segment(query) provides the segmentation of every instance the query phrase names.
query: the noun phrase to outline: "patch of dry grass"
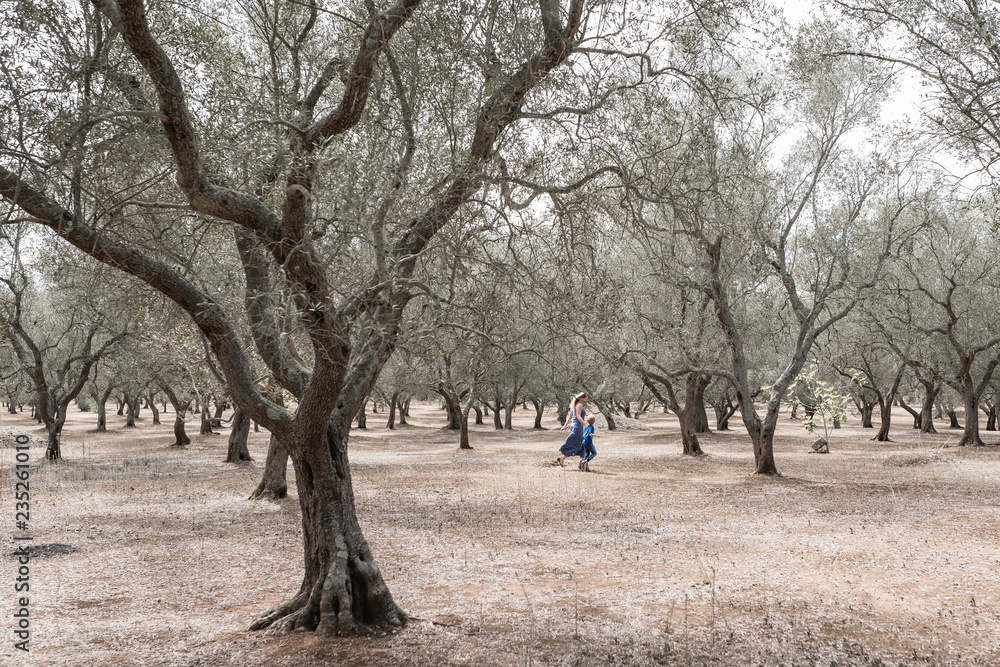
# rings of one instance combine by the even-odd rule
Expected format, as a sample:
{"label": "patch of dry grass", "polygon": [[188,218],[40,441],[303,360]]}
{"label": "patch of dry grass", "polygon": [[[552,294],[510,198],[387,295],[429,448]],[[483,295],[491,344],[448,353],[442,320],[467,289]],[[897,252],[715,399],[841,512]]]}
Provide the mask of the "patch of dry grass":
{"label": "patch of dry grass", "polygon": [[[546,465],[562,440],[557,430],[531,431],[532,411],[516,412],[515,432],[475,426],[472,452],[457,450],[457,434],[442,430],[443,412],[419,405],[408,427],[384,431],[382,415],[369,417],[369,430],[352,435],[351,455],[360,519],[397,601],[419,621],[390,636],[335,640],[245,632],[256,615],[296,592],[301,574],[301,534],[295,497],[278,502],[247,502],[263,466],[266,434],[251,434],[252,464],[224,464],[225,436],[193,436],[193,446],[173,450],[169,424],[123,432],[120,418],[109,418],[110,434],[88,433],[94,415],[73,414],[64,439],[65,463],[43,464],[42,449],[33,449],[33,520],[37,541],[76,548],[32,561],[33,665],[758,665],[1000,665],[1000,501],[996,492],[1000,460],[997,448],[956,448],[957,434],[919,435],[900,416],[891,443],[871,443],[872,431],[849,426],[832,436],[830,455],[809,454],[809,436],[783,417],[776,450],[783,478],[763,479],[750,476],[752,457],[745,433],[713,433],[702,439],[707,458],[682,458],[676,422],[658,413],[643,419],[652,430],[601,434],[591,474]],[[0,448],[0,505],[12,512],[12,449]],[[42,435],[28,418],[3,415],[0,428]],[[12,561],[3,558],[0,585],[13,580]],[[2,608],[12,609],[13,594],[7,593]],[[0,656],[14,656],[7,641]]]}

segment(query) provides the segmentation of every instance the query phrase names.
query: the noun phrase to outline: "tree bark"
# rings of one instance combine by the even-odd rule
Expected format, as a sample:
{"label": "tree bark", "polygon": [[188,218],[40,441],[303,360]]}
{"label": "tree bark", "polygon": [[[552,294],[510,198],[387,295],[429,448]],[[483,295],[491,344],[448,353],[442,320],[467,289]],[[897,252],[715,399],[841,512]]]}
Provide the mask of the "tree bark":
{"label": "tree bark", "polygon": [[957,412],[955,408],[950,408],[945,412],[949,419],[949,428],[956,429],[962,428],[962,425],[958,422]]}
{"label": "tree bark", "polygon": [[175,417],[173,429],[175,440],[171,446],[185,446],[190,444],[190,439],[187,435],[185,429],[185,421],[184,417],[191,403],[190,401],[182,402],[175,393],[166,383],[160,382],[159,385],[166,395],[171,405],[175,411]]}
{"label": "tree bark", "polygon": [[94,395],[95,402],[97,405],[97,423],[96,432],[107,432],[106,419],[107,412],[106,405],[112,391],[112,388],[108,387],[104,392],[99,395]]}
{"label": "tree bark", "polygon": [[908,405],[900,398],[898,401],[899,405],[912,416],[913,420],[913,428],[917,430],[921,429],[921,413]]}
{"label": "tree bark", "polygon": [[456,396],[449,386],[440,383],[436,390],[442,397],[448,421],[447,426],[447,430],[461,430],[461,417],[462,419],[461,409]]}
{"label": "tree bark", "polygon": [[987,404],[981,408],[987,416],[987,421],[985,426],[985,430],[990,431],[997,431],[997,426],[998,408],[997,404]]}
{"label": "tree bark", "polygon": [[709,433],[710,429],[709,424],[704,396],[705,391],[712,379],[711,376],[705,375],[697,376],[697,380],[694,393],[692,397],[693,403],[692,407],[693,411],[694,428],[696,433]]}
{"label": "tree bark", "polygon": [[473,449],[470,442],[468,421],[471,411],[471,404],[476,400],[470,397],[469,399],[469,403],[460,415],[460,440],[459,449],[464,450],[469,450]]}
{"label": "tree bark", "polygon": [[958,446],[981,446],[985,445],[980,435],[978,414],[980,398],[1000,362],[1000,354],[988,364],[978,387],[974,383],[971,374],[972,359],[971,359],[962,367],[962,391],[966,417],[964,431]]}
{"label": "tree bark", "polygon": [[404,403],[400,401],[398,403],[399,426],[407,425],[406,417],[409,415],[409,399]]}
{"label": "tree bark", "polygon": [[367,429],[367,414],[366,412],[367,400],[362,403],[362,404],[356,416],[357,428],[360,429]]}
{"label": "tree bark", "polygon": [[153,394],[147,398],[147,404],[152,413],[152,425],[160,425],[159,411],[156,405]]}
{"label": "tree bark", "polygon": [[875,406],[875,403],[868,401],[863,398],[861,398],[856,404],[859,410],[862,428],[874,428],[872,418]]}
{"label": "tree bark", "polygon": [[556,398],[556,403],[558,423],[561,425],[565,424],[569,413],[569,403],[560,398]]}
{"label": "tree bark", "polygon": [[200,415],[201,420],[199,434],[204,435],[214,434],[217,433],[213,430],[212,423],[208,401],[206,401],[202,408]]}
{"label": "tree bark", "polygon": [[248,414],[237,408],[232,420],[232,427],[228,442],[228,450],[225,462],[230,463],[247,462],[253,460],[248,449],[248,441],[251,419]]}
{"label": "tree bark", "polygon": [[533,428],[536,429],[543,429],[542,422],[545,404],[537,398],[533,398],[531,401],[535,410],[535,416]]}
{"label": "tree bark", "polygon": [[251,495],[249,499],[279,499],[287,497],[287,489],[286,472],[289,455],[287,449],[280,443],[273,433],[270,437],[268,450],[265,463],[263,476],[258,486]]}
{"label": "tree bark", "polygon": [[479,425],[483,425],[483,411],[478,405],[474,405],[473,410],[475,414],[475,424]]}
{"label": "tree bark", "polygon": [[[678,417],[681,424],[683,454],[694,456],[703,455],[698,436],[701,417],[705,410],[703,399],[699,405],[699,395],[703,398],[704,389],[706,385],[700,376],[693,374],[688,374],[685,383],[685,404],[678,412]],[[707,415],[704,419],[707,423]]]}
{"label": "tree bark", "polygon": [[394,430],[395,428],[396,413],[397,409],[396,405],[399,393],[395,392],[389,399],[388,404],[388,412],[387,429]]}
{"label": "tree bark", "polygon": [[928,382],[920,381],[925,390],[925,395],[920,415],[921,433],[937,433],[933,423],[933,416],[934,402],[941,389],[941,384],[936,385],[933,381]]}
{"label": "tree bark", "polygon": [[54,461],[62,459],[61,452],[61,427],[57,428],[52,428],[48,430],[47,445],[45,455],[46,460]]}
{"label": "tree bark", "polygon": [[495,430],[503,430],[503,424],[501,414],[502,402],[498,392],[495,397],[495,402],[492,408],[494,424]]}
{"label": "tree bark", "polygon": [[726,400],[711,403],[716,416],[717,426],[717,431],[729,431],[729,420],[736,412],[738,405],[731,400],[727,394]]}
{"label": "tree bark", "polygon": [[185,423],[184,414],[189,404],[184,404],[182,407],[175,406],[175,419],[173,429],[175,441],[171,446],[185,446],[190,444],[190,439],[187,435],[185,429]]}
{"label": "tree bark", "polygon": [[511,398],[505,407],[504,414],[504,428],[507,430],[512,430],[512,414],[516,406],[520,388],[516,383],[512,390]]}
{"label": "tree bark", "polygon": [[882,442],[886,442],[890,440],[889,436],[891,424],[891,412],[906,366],[901,364],[887,393],[883,394],[877,390],[876,395],[880,411],[880,428],[873,440]]}
{"label": "tree bark", "polygon": [[883,442],[890,441],[889,435],[891,426],[891,414],[892,402],[884,400],[880,398],[879,402],[880,412],[880,428],[873,440]]}
{"label": "tree bark", "polygon": [[125,395],[125,404],[127,408],[126,413],[126,422],[123,428],[136,428],[136,424],[135,422],[139,414],[140,398],[138,395]]}

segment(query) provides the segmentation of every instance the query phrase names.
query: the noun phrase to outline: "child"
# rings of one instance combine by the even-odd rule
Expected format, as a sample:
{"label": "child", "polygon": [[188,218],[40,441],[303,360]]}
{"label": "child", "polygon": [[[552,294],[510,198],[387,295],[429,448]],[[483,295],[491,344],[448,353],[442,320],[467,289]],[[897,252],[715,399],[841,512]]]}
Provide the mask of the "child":
{"label": "child", "polygon": [[592,415],[587,417],[587,425],[584,429],[583,434],[583,455],[579,467],[581,471],[589,472],[589,462],[596,457],[596,449],[593,443],[593,439],[595,432],[595,417]]}

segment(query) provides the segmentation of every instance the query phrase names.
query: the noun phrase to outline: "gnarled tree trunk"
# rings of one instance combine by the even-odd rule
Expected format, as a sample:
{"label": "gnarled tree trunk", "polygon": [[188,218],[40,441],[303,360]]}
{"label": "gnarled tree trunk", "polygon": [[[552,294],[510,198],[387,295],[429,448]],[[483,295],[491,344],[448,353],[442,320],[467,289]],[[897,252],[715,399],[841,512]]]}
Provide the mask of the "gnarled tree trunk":
{"label": "gnarled tree trunk", "polygon": [[171,446],[185,446],[190,444],[190,439],[187,435],[185,429],[185,414],[190,407],[191,401],[181,401],[173,391],[164,384],[160,384],[161,388],[163,389],[175,411],[175,419],[173,429],[175,441]]}
{"label": "gnarled tree trunk", "polygon": [[159,410],[156,405],[153,394],[151,394],[147,399],[147,404],[152,413],[152,425],[160,425]]}
{"label": "gnarled tree trunk", "polygon": [[506,405],[504,411],[504,428],[507,430],[512,430],[512,415],[517,403],[518,395],[520,388],[516,383],[513,388],[510,401]]}
{"label": "gnarled tree trunk", "polygon": [[925,390],[925,395],[920,415],[920,429],[922,433],[937,433],[933,423],[933,415],[934,403],[937,396],[941,389],[941,385],[935,385],[933,381],[929,382],[920,381]]}
{"label": "gnarled tree trunk", "polygon": [[305,572],[299,592],[293,599],[274,608],[254,623],[250,630],[272,627],[279,631],[311,630],[325,636],[358,634],[367,626],[386,628],[403,626],[407,620],[405,613],[396,605],[382,577],[356,519],[354,499],[346,448],[347,435],[330,426],[325,434],[295,433],[298,455],[293,457],[303,524]]}
{"label": "gnarled tree trunk", "polygon": [[988,431],[993,431],[997,430],[998,406],[994,402],[993,404],[987,404],[981,407],[981,408],[988,418],[984,429]]}
{"label": "gnarled tree trunk", "polygon": [[112,392],[112,388],[108,387],[104,392],[99,395],[93,395],[93,396],[97,405],[97,423],[96,432],[106,432],[107,430],[106,422],[107,410],[106,404]]}
{"label": "gnarled tree trunk", "polygon": [[535,410],[535,416],[533,428],[536,429],[543,429],[542,422],[545,404],[537,398],[532,398],[531,401]]}
{"label": "gnarled tree trunk", "polygon": [[45,459],[50,461],[61,460],[61,428],[52,428],[48,430],[46,453],[45,451]]}
{"label": "gnarled tree trunk", "polygon": [[693,403],[692,407],[693,411],[694,428],[696,433],[709,433],[710,429],[707,414],[706,405],[704,397],[705,390],[712,380],[711,376],[705,375],[697,376],[697,381],[692,399]]}
{"label": "gnarled tree trunk", "polygon": [[141,404],[141,398],[137,395],[125,395],[125,401],[126,411],[125,409],[126,422],[123,428],[135,428]]}
{"label": "gnarled tree trunk", "polygon": [[498,393],[497,395],[496,393],[494,405],[492,407],[494,426],[495,430],[503,430],[503,425],[501,415],[502,401]]}
{"label": "gnarled tree trunk", "polygon": [[468,422],[471,411],[471,405],[475,400],[470,398],[469,403],[465,408],[460,415],[460,440],[459,449],[465,450],[469,450],[473,449],[470,443]]}
{"label": "gnarled tree trunk", "polygon": [[569,403],[562,398],[556,398],[557,418],[560,426],[565,424],[569,413]]}
{"label": "gnarled tree trunk", "polygon": [[880,412],[880,417],[881,421],[879,430],[873,440],[883,442],[890,440],[889,435],[891,424],[891,412],[906,366],[901,364],[897,372],[893,382],[888,392],[883,395],[880,391],[876,394]]}
{"label": "gnarled tree trunk", "polygon": [[253,460],[248,449],[248,441],[251,419],[244,411],[237,409],[235,414],[233,415],[232,426],[228,442],[228,450],[225,462],[230,463],[244,462]]}
{"label": "gnarled tree trunk", "polygon": [[399,393],[395,392],[390,398],[388,402],[388,411],[389,409],[387,424],[387,429],[394,430],[395,428],[396,411],[397,407],[396,406]]}
{"label": "gnarled tree trunk", "polygon": [[185,423],[184,414],[188,407],[188,403],[178,407],[176,405],[175,418],[173,429],[175,441],[171,446],[185,446],[190,444],[190,439],[187,435],[185,429]]}
{"label": "gnarled tree trunk", "polygon": [[289,454],[284,445],[272,434],[270,438],[262,479],[257,487],[251,495],[249,499],[279,499],[287,497],[287,488],[286,473]]}
{"label": "gnarled tree trunk", "polygon": [[441,384],[437,387],[437,391],[442,397],[448,420],[447,427],[448,430],[460,430],[462,415],[460,406],[457,398],[447,385]]}
{"label": "gnarled tree trunk", "polygon": [[206,401],[201,410],[200,415],[201,420],[199,434],[203,435],[216,434],[212,427],[212,419],[210,413],[208,401]]}
{"label": "gnarled tree trunk", "polygon": [[717,431],[729,431],[729,420],[735,413],[738,407],[727,394],[725,399],[711,404],[716,415],[717,427]]}
{"label": "gnarled tree trunk", "polygon": [[856,404],[859,410],[862,428],[874,428],[872,420],[875,404],[863,398],[856,402]]}
{"label": "gnarled tree trunk", "polygon": [[910,406],[901,398],[898,399],[898,403],[904,410],[910,414],[913,419],[913,429],[919,430],[921,427],[921,413]]}

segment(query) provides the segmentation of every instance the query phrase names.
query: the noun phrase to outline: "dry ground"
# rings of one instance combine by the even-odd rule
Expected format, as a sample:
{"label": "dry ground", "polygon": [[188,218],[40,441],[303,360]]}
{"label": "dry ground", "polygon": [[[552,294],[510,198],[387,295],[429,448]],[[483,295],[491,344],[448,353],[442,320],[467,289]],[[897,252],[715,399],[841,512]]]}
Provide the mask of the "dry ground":
{"label": "dry ground", "polygon": [[[148,410],[138,430],[124,431],[121,417],[110,417],[108,435],[91,433],[93,414],[73,413],[64,440],[65,463],[45,465],[40,447],[32,450],[32,520],[36,544],[70,544],[70,554],[37,555],[32,562],[32,652],[27,659],[11,649],[14,564],[8,539],[0,561],[1,663],[49,665],[824,665],[1000,665],[1000,454],[997,447],[956,448],[957,432],[918,437],[903,414],[897,416],[893,443],[870,443],[872,432],[851,426],[835,433],[829,455],[811,454],[798,422],[783,418],[776,448],[782,479],[754,478],[746,433],[710,434],[702,440],[707,458],[682,458],[675,420],[651,414],[649,432],[602,433],[591,474],[545,465],[562,439],[548,416],[544,432],[530,430],[530,412],[518,412],[514,432],[475,427],[472,452],[457,451],[457,434],[441,429],[443,413],[432,406],[414,408],[413,426],[386,432],[382,415],[369,417],[369,429],[352,436],[351,456],[361,521],[397,601],[417,620],[395,635],[321,641],[309,635],[274,636],[245,631],[255,616],[298,589],[301,549],[297,502],[246,501],[258,480],[265,453],[265,434],[252,434],[253,464],[224,464],[225,435],[197,437],[188,449],[170,449],[170,413],[161,427],[150,427]],[[0,449],[0,501],[5,533],[13,532],[13,448]],[[39,428],[26,417],[1,414],[0,431],[43,437]]]}

